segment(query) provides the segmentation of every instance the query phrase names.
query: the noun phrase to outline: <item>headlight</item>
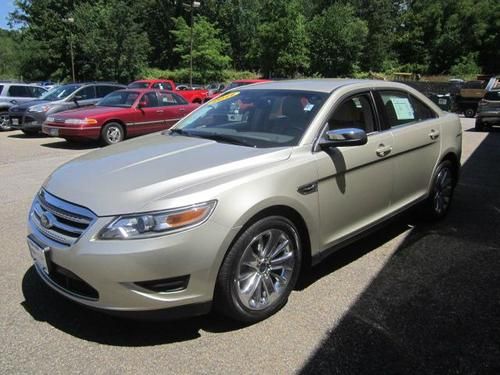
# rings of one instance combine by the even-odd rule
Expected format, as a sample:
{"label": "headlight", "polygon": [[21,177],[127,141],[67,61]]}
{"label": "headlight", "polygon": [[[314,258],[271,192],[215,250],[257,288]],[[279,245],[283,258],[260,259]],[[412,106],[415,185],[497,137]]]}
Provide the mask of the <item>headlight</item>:
{"label": "headlight", "polygon": [[55,120],[55,118],[53,117],[49,117],[51,116],[47,117],[46,122],[54,122]]}
{"label": "headlight", "polygon": [[132,215],[120,216],[114,220],[100,232],[99,238],[105,240],[116,240],[133,239],[153,237],[164,235],[170,233],[188,229],[199,225],[207,220],[215,208],[216,201],[210,201],[186,207],[164,211]]}
{"label": "headlight", "polygon": [[41,113],[46,112],[50,109],[50,106],[48,105],[35,105],[28,108],[28,111],[33,112],[37,112]]}
{"label": "headlight", "polygon": [[78,119],[73,119],[69,118],[71,119],[67,119],[63,122],[66,124],[81,125],[93,125],[97,124],[97,120],[95,119],[90,118]]}

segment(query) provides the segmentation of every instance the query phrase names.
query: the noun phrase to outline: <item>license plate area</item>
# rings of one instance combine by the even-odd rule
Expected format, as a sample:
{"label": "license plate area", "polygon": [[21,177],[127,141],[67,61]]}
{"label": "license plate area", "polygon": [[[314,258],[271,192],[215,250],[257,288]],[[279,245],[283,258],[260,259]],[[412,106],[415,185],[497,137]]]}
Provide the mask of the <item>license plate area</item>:
{"label": "license plate area", "polygon": [[12,118],[11,120],[11,124],[14,125],[19,125],[19,119],[15,118]]}
{"label": "license plate area", "polygon": [[52,136],[58,136],[59,134],[59,129],[55,128],[49,128],[48,131],[49,129],[49,134]]}
{"label": "license plate area", "polygon": [[46,246],[42,247],[35,242],[28,236],[27,241],[29,250],[32,258],[34,262],[42,271],[48,275],[50,270],[49,269],[49,263],[48,258],[50,251],[50,247]]}

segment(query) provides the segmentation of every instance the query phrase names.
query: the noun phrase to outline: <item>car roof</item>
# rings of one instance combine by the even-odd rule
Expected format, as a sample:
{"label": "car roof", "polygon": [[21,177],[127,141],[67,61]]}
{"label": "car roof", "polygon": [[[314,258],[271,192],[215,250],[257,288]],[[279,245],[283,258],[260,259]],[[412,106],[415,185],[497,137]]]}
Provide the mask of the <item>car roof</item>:
{"label": "car roof", "polygon": [[235,80],[231,82],[240,83],[251,83],[268,82],[272,82],[271,80],[265,79],[238,79],[240,80]]}
{"label": "car roof", "polygon": [[352,85],[357,85],[369,87],[408,88],[408,86],[396,82],[377,80],[349,79],[338,78],[340,79],[304,79],[292,80],[272,81],[260,83],[258,85],[242,86],[237,88],[237,90],[280,90],[314,91],[319,92],[330,93],[341,87]]}

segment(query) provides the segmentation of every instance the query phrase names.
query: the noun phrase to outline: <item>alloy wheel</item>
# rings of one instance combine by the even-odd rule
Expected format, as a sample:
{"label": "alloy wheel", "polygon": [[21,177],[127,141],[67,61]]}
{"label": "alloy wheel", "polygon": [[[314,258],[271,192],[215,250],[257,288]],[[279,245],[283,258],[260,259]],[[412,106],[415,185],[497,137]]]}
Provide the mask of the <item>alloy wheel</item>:
{"label": "alloy wheel", "polygon": [[281,297],[285,292],[286,288],[290,281],[294,272],[295,260],[294,252],[297,251],[294,240],[285,231],[278,229],[270,229],[261,233],[254,237],[244,251],[239,263],[234,283],[238,297],[243,305],[250,310],[261,310],[266,308],[271,305]]}
{"label": "alloy wheel", "polygon": [[447,211],[450,204],[453,191],[453,177],[451,169],[447,167],[443,167],[439,172],[436,178],[433,203],[434,203],[434,209],[437,214],[440,215]]}

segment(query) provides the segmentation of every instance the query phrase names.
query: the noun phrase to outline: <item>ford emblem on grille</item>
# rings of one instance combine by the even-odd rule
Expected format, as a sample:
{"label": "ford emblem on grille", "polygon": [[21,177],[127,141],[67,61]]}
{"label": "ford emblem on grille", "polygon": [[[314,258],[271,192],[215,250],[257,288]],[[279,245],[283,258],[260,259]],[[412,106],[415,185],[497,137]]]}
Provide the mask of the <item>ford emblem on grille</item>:
{"label": "ford emblem on grille", "polygon": [[50,213],[45,212],[45,213],[42,214],[40,218],[40,223],[44,228],[49,229],[53,226],[53,220]]}

